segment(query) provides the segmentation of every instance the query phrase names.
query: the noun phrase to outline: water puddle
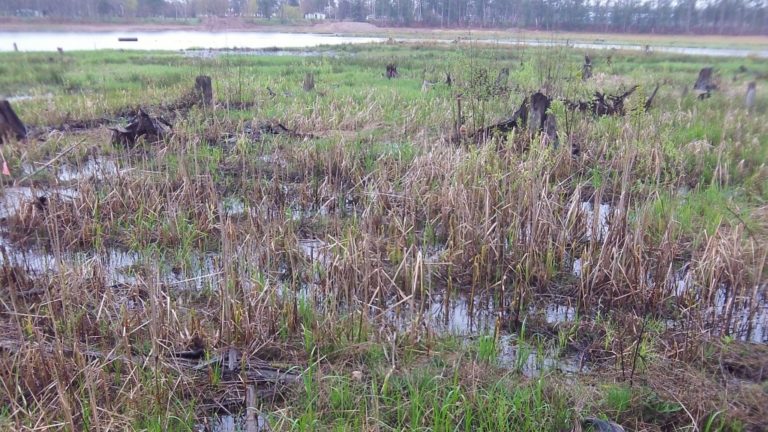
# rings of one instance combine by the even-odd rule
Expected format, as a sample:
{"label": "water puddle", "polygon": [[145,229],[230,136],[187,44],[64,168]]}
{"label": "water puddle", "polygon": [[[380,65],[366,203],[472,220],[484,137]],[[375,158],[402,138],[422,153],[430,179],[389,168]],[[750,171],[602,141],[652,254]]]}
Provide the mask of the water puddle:
{"label": "water puddle", "polygon": [[49,200],[53,197],[68,200],[74,199],[78,194],[77,190],[73,188],[37,188],[22,186],[13,186],[0,189],[0,218],[6,218],[15,214],[26,205],[36,205],[42,207]]}
{"label": "water puddle", "polygon": [[585,236],[586,240],[601,240],[607,235],[609,228],[609,217],[612,210],[612,206],[608,204],[600,204],[596,213],[592,202],[581,202],[580,209],[583,214],[586,225],[586,232]]}
{"label": "water puddle", "polygon": [[544,312],[545,320],[547,324],[553,325],[575,321],[577,317],[576,309],[573,306],[563,305],[555,303],[549,303],[544,308]]}
{"label": "water puddle", "polygon": [[94,179],[98,180],[119,175],[121,172],[116,162],[110,159],[99,157],[89,159],[78,165],[63,165],[58,168],[56,176],[60,181],[65,182]]}
{"label": "water puddle", "polygon": [[32,100],[43,99],[49,99],[53,98],[53,94],[49,93],[37,95],[25,94],[5,97],[0,95],[0,99],[4,99],[11,103],[15,103],[20,102]]}
{"label": "water puddle", "polygon": [[32,276],[40,276],[57,271],[64,265],[68,267],[83,269],[86,265],[93,265],[98,263],[105,272],[106,284],[113,285],[135,283],[135,279],[131,274],[131,268],[140,262],[141,256],[136,252],[127,251],[114,248],[108,248],[102,253],[87,252],[73,253],[66,253],[57,258],[53,253],[36,249],[23,250],[15,247],[8,243],[4,238],[0,237],[0,248],[4,249],[5,253],[0,255],[0,266],[8,265],[23,269]]}
{"label": "water puddle", "polygon": [[222,201],[222,209],[224,214],[231,217],[238,216],[246,215],[247,207],[245,202],[242,198],[234,196],[225,197]]}
{"label": "water puddle", "polygon": [[324,241],[319,239],[299,239],[298,244],[301,251],[309,261],[327,267],[331,264],[331,258],[330,245]]}
{"label": "water puddle", "polygon": [[536,347],[518,341],[514,335],[504,335],[499,337],[498,346],[498,361],[501,366],[517,371],[530,378],[534,378],[549,372],[557,372],[568,374],[588,373],[590,369],[582,357],[577,354],[561,356],[544,348]]}
{"label": "water puddle", "polygon": [[[731,337],[743,341],[761,343],[768,343],[768,303],[763,296],[753,300],[757,303],[754,308],[750,308],[751,299],[740,297],[731,298],[732,294],[726,286],[721,286],[715,293],[714,322],[724,324],[730,317],[730,326],[727,330]],[[764,286],[762,292],[766,292]],[[729,318],[729,308],[731,309]]]}

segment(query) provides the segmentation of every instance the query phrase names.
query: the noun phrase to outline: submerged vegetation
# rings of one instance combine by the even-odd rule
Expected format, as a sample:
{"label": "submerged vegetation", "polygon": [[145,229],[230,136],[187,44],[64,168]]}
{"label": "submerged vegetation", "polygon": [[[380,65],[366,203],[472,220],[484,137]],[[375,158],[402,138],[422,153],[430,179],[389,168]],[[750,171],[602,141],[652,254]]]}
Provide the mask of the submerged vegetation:
{"label": "submerged vegetation", "polygon": [[[768,75],[768,66],[755,59],[717,60],[718,90],[702,101],[689,89],[711,59],[650,53],[592,52],[591,78],[582,80],[583,52],[567,49],[478,46],[380,45],[338,47],[278,56],[230,52],[165,53],[101,52],[55,54],[1,53],[0,86],[13,105],[31,137],[0,146],[11,175],[1,177],[0,429],[127,430],[456,430],[561,431],[611,420],[630,430],[758,431],[768,429],[768,311],[766,304],[768,201],[768,98],[759,90],[750,111],[743,105],[747,82]],[[548,111],[557,121],[557,145],[523,128],[477,143],[466,134],[510,117],[525,98],[538,90],[553,99]],[[160,141],[141,138],[133,145],[112,145],[110,127],[126,124],[139,107],[173,125]],[[595,92],[618,94],[639,86],[624,104],[626,115],[598,117],[570,109],[566,101],[590,99]],[[199,74],[212,77],[214,103],[177,109]],[[657,84],[661,87],[648,111],[643,106]],[[397,65],[397,78],[385,77],[387,65]],[[314,80],[310,91],[302,89],[309,72]]]}

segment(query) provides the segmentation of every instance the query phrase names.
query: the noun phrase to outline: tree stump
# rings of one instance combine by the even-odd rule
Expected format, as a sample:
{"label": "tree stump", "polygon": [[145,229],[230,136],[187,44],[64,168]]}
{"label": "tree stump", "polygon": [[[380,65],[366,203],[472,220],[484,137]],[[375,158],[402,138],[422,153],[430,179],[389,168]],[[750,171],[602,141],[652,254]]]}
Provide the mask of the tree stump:
{"label": "tree stump", "polygon": [[752,111],[754,107],[756,95],[756,82],[753,81],[748,84],[745,100],[745,104],[748,111]]}
{"label": "tree stump", "polygon": [[303,83],[303,89],[308,92],[313,90],[315,87],[314,73],[309,72],[305,74],[305,75]]}
{"label": "tree stump", "polygon": [[494,88],[498,91],[502,91],[502,90],[506,89],[508,80],[509,74],[510,73],[509,68],[505,67],[500,70],[498,75],[494,84]]}
{"label": "tree stump", "polygon": [[169,122],[160,117],[152,117],[140,108],[138,113],[126,127],[117,126],[111,129],[113,133],[112,140],[113,145],[117,145],[129,148],[133,147],[138,139],[143,136],[154,141],[159,141],[171,133],[171,126]]}
{"label": "tree stump", "polygon": [[14,138],[20,140],[25,138],[27,133],[26,127],[24,125],[13,110],[10,104],[7,100],[0,100],[0,143],[8,141],[13,137]]}
{"label": "tree stump", "polygon": [[391,63],[386,65],[386,76],[389,80],[390,79],[398,77],[398,75],[397,66],[393,63]]}
{"label": "tree stump", "polygon": [[543,141],[545,145],[552,145],[553,148],[558,148],[559,144],[559,140],[557,132],[557,125],[555,116],[551,113],[547,113],[545,117],[543,135]]}
{"label": "tree stump", "polygon": [[698,77],[693,87],[699,94],[699,99],[704,99],[710,97],[712,91],[717,89],[717,85],[713,81],[714,69],[711,67],[705,67],[700,70]]}
{"label": "tree stump", "polygon": [[549,107],[551,102],[549,98],[540,92],[537,92],[530,97],[530,111],[528,127],[530,134],[533,135],[544,130],[544,125],[547,114],[547,110]]}
{"label": "tree stump", "polygon": [[584,63],[582,66],[582,80],[585,81],[590,78],[592,77],[592,63],[590,57],[586,54],[585,57]]}
{"label": "tree stump", "polygon": [[213,99],[212,85],[212,81],[210,76],[201,75],[196,77],[195,82],[195,94],[199,102],[204,106],[211,106]]}

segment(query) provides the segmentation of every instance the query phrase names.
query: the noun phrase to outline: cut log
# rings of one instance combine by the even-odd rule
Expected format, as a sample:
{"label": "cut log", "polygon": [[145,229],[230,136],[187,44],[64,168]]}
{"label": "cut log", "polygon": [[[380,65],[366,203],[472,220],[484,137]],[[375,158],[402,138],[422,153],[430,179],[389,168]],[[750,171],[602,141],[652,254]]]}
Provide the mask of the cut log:
{"label": "cut log", "polygon": [[7,100],[0,100],[0,143],[5,142],[12,138],[20,140],[25,138],[27,134],[27,129],[18,117]]}
{"label": "cut log", "polygon": [[163,139],[171,133],[171,123],[160,117],[152,117],[140,108],[137,114],[126,127],[118,126],[109,129],[113,131],[112,140],[112,144],[130,148],[134,146],[138,138],[142,137],[153,142],[159,141]]}
{"label": "cut log", "polygon": [[707,98],[711,96],[711,92],[717,89],[717,85],[713,82],[714,73],[714,69],[711,67],[705,67],[700,70],[698,77],[693,87],[694,90],[698,92],[699,96],[698,95],[699,99],[703,99]]}
{"label": "cut log", "polygon": [[195,94],[197,98],[198,103],[200,103],[204,106],[211,106],[213,99],[212,85],[212,81],[210,76],[201,75],[196,77],[195,82]]}

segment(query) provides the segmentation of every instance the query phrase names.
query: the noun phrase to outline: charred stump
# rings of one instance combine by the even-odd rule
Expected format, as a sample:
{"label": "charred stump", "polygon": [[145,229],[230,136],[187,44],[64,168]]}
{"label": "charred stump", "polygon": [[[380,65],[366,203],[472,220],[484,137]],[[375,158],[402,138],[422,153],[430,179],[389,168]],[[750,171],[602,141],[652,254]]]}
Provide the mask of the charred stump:
{"label": "charred stump", "polygon": [[194,90],[198,102],[204,106],[211,106],[213,100],[212,81],[210,76],[201,75],[196,77]]}
{"label": "charred stump", "polygon": [[553,114],[547,112],[551,104],[551,99],[542,93],[538,92],[525,99],[511,117],[494,124],[484,127],[476,131],[472,136],[473,140],[479,144],[495,136],[501,136],[504,140],[506,135],[515,130],[528,130],[531,137],[539,134],[543,134],[544,143],[551,144],[556,147],[559,143],[557,132],[556,120]]}
{"label": "charred stump", "polygon": [[476,131],[472,136],[473,140],[478,144],[486,141],[495,136],[500,136],[503,138],[511,132],[526,126],[528,119],[528,100],[525,99],[511,117],[494,124],[482,128]]}
{"label": "charred stump", "polygon": [[717,89],[717,85],[713,82],[714,73],[714,69],[711,67],[701,68],[698,77],[693,87],[694,90],[697,91],[699,99],[705,99],[711,97],[711,92]]}
{"label": "charred stump", "polygon": [[303,87],[304,91],[308,92],[313,90],[315,87],[314,73],[309,72],[305,74],[303,83]]}
{"label": "charred stump", "polygon": [[592,77],[592,65],[591,58],[587,55],[585,55],[584,63],[582,66],[582,80],[585,81]]}
{"label": "charred stump", "polygon": [[19,140],[24,139],[27,134],[27,129],[18,117],[7,100],[0,100],[0,143],[7,141],[12,137]]}
{"label": "charred stump", "polygon": [[213,105],[213,98],[212,81],[210,76],[200,75],[195,78],[194,88],[187,92],[174,102],[164,107],[170,110],[188,110],[196,105],[204,107],[209,107]]}
{"label": "charred stump", "polygon": [[397,66],[393,63],[391,63],[386,65],[386,77],[389,79],[397,78],[398,76]]}
{"label": "charred stump", "polygon": [[112,144],[130,148],[135,146],[137,140],[141,137],[146,137],[145,139],[153,141],[158,141],[163,139],[171,133],[171,123],[160,117],[152,117],[142,109],[139,109],[138,113],[126,127],[120,126],[110,128],[112,131]]}
{"label": "charred stump", "polygon": [[543,141],[546,146],[551,144],[553,148],[557,149],[559,146],[559,140],[557,132],[557,124],[555,115],[551,113],[545,114],[545,119],[543,127]]}
{"label": "charred stump", "polygon": [[550,107],[551,101],[548,97],[538,91],[530,97],[530,111],[528,129],[530,134],[534,135],[544,130],[544,125],[547,115],[547,111]]}
{"label": "charred stump", "polygon": [[650,96],[649,96],[644,105],[644,109],[647,113],[651,108],[654,100],[657,94],[661,84],[657,84],[654,90]]}

